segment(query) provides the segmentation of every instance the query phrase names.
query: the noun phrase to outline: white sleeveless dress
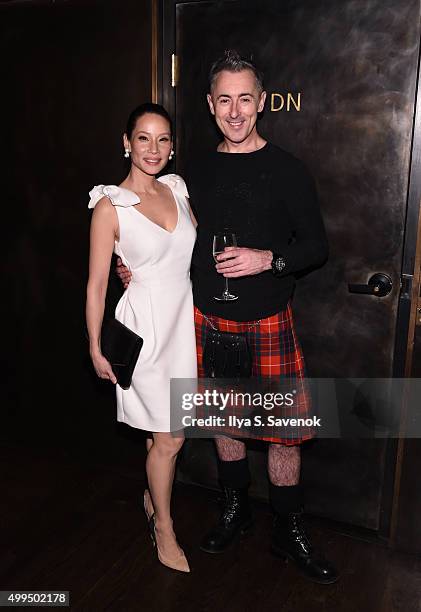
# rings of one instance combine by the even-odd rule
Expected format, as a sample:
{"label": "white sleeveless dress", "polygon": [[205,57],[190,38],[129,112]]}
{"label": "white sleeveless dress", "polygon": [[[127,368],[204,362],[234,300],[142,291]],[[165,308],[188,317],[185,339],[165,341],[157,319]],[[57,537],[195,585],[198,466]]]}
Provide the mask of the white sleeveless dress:
{"label": "white sleeveless dress", "polygon": [[115,207],[118,216],[120,240],[115,242],[114,252],[119,256],[132,273],[132,280],[117,305],[115,314],[116,318],[143,338],[144,342],[134,373],[131,386],[126,391],[116,384],[117,402],[117,420],[134,427],[153,432],[167,432],[177,430],[180,424],[170,419],[170,378],[197,378],[197,366],[190,270],[191,257],[196,235],[195,229],[190,218],[186,185],[180,176],[171,174],[160,177],[159,181],[169,186],[176,202],[178,213],[178,222],[173,232],[169,232],[150,220],[133,206],[141,203],[138,196],[132,191],[112,185],[98,185],[90,191],[89,208],[93,208],[102,197],[107,196]]}

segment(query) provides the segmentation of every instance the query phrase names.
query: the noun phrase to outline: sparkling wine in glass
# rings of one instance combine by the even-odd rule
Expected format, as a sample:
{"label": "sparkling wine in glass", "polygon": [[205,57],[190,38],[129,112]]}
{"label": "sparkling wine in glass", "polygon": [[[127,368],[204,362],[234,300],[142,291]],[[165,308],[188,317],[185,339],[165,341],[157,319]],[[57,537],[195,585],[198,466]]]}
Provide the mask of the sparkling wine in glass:
{"label": "sparkling wine in glass", "polygon": [[[215,234],[213,240],[213,256],[215,261],[217,261],[216,257],[224,252],[225,247],[233,246],[237,246],[237,242],[235,234],[228,230],[224,230]],[[237,300],[238,296],[234,295],[229,291],[228,278],[225,277],[225,288],[220,296],[214,296],[214,300],[226,302]]]}

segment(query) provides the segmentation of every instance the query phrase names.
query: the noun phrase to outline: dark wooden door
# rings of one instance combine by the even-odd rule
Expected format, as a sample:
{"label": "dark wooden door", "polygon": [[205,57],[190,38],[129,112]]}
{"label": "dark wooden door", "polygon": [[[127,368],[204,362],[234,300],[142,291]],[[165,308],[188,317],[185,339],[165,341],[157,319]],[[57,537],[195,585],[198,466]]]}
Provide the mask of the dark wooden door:
{"label": "dark wooden door", "polygon": [[[188,160],[197,151],[220,141],[206,104],[207,74],[211,61],[228,48],[235,48],[245,55],[252,55],[264,71],[268,101],[258,129],[266,138],[302,159],[315,177],[330,243],[330,259],[322,269],[300,278],[294,299],[294,314],[311,376],[318,377],[389,377],[402,371],[402,355],[395,350],[397,340],[405,336],[408,292],[401,292],[401,280],[419,51],[420,1],[378,0],[359,1],[301,0],[246,2],[231,0],[224,2],[164,2],[164,71],[168,68],[170,53],[177,52],[179,80],[175,89],[163,75],[163,99],[176,115],[177,169],[182,174]],[[376,530],[386,527],[394,467],[394,443],[383,440],[319,440],[304,452],[303,478],[307,488],[307,508],[315,513]],[[366,283],[374,273],[386,273],[392,280],[393,290],[384,298],[349,293],[348,283]],[[265,478],[255,485],[256,494],[264,494]],[[258,472],[262,469],[260,458],[253,460]],[[175,39],[171,28],[175,25]]]}

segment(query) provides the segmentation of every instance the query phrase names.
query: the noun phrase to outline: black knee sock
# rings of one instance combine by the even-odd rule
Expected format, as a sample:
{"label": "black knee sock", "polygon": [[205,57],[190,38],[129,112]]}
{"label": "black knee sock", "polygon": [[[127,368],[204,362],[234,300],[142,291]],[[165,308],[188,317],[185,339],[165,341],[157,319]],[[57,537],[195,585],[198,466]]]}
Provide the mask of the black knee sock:
{"label": "black knee sock", "polygon": [[243,459],[232,461],[226,461],[218,460],[218,464],[219,478],[222,485],[227,487],[236,489],[249,487],[250,481],[250,475],[247,457]]}
{"label": "black knee sock", "polygon": [[300,484],[289,486],[277,486],[269,482],[269,497],[273,509],[278,515],[285,516],[294,512],[299,512],[302,510],[303,502],[302,488]]}

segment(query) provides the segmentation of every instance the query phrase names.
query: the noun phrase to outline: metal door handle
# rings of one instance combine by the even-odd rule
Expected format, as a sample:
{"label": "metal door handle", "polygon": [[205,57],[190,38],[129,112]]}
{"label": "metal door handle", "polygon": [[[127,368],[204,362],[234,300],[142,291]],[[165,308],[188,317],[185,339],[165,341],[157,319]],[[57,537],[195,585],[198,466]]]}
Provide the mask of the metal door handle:
{"label": "metal door handle", "polygon": [[373,295],[379,297],[383,297],[389,294],[392,289],[393,284],[391,278],[387,275],[383,273],[377,273],[371,276],[367,284],[348,284],[348,289],[350,293],[355,293]]}

